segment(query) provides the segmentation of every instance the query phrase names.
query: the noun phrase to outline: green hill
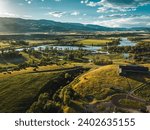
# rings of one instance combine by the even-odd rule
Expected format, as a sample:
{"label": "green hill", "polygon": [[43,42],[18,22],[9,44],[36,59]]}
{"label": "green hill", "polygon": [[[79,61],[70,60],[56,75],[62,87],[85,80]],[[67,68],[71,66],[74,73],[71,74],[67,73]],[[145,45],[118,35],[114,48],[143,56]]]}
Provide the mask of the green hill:
{"label": "green hill", "polygon": [[128,91],[133,89],[139,85],[145,82],[150,79],[150,77],[145,76],[147,75],[135,74],[130,75],[126,78],[121,76],[119,76],[118,70],[118,66],[116,65],[111,65],[107,66],[101,67],[100,68],[89,72],[79,78],[79,82],[73,86],[74,90],[78,92],[79,93],[84,96],[89,95],[98,96],[98,94],[101,98],[101,95],[112,92],[113,89],[118,89],[124,91]]}
{"label": "green hill", "polygon": [[[68,82],[69,81],[73,79],[80,73],[81,73],[83,69],[80,67],[72,67],[67,68],[55,69],[51,70],[51,69],[47,67],[47,70],[44,69],[43,71],[34,71],[24,70],[16,72],[12,72],[11,74],[7,74],[3,75],[0,79],[0,104],[1,102],[0,108],[0,112],[26,112],[26,111],[30,106],[38,97],[41,93],[46,92],[48,92],[51,98],[55,92],[62,86],[65,86]],[[68,78],[65,77],[66,73],[70,75],[72,76]],[[0,77],[2,74],[3,73],[0,73]]]}
{"label": "green hill", "polygon": [[[92,70],[75,79],[72,83],[67,86],[66,89],[63,89],[60,94],[60,97],[64,99],[64,105],[65,103],[66,98],[70,97],[70,102],[67,102],[65,106],[63,106],[64,113],[65,112],[133,112],[147,112],[146,108],[150,103],[149,93],[150,89],[149,84],[150,76],[147,74],[136,74],[134,73],[127,76],[128,77],[119,76],[118,69],[119,69],[118,65],[109,65],[107,66],[97,68],[99,69]],[[140,88],[143,86],[144,86],[144,88]],[[145,91],[141,91],[139,90],[144,90]],[[146,66],[150,67],[149,65]]]}
{"label": "green hill", "polygon": [[[150,80],[150,76],[145,74],[132,74],[128,75],[128,77],[119,76],[118,69],[119,69],[118,65],[109,65],[107,66],[100,67],[97,69],[93,68],[89,71],[77,77],[71,82],[69,82],[66,86],[59,88],[52,98],[47,97],[46,95],[49,95],[49,91],[48,93],[41,93],[37,100],[33,103],[28,111],[29,112],[63,112],[67,113],[82,112],[82,113],[87,112],[134,112],[146,111],[147,102],[146,101],[148,97],[149,96],[143,97],[137,93],[139,89],[143,86],[145,87],[149,81]],[[67,78],[70,75],[66,75]]]}

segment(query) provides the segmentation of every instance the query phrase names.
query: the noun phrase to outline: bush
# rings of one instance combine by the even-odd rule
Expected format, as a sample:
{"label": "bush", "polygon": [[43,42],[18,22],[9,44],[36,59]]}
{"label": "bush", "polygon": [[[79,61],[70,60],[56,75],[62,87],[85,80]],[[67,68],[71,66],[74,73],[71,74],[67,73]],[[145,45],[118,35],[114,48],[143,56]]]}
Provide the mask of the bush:
{"label": "bush", "polygon": [[42,95],[41,93],[38,99],[38,101],[33,103],[30,108],[27,112],[35,113],[39,113],[44,112],[44,106],[47,102],[49,98],[49,94],[47,93],[43,93]]}
{"label": "bush", "polygon": [[49,97],[49,94],[47,93],[43,93],[42,95],[41,93],[38,99],[38,102],[42,102],[40,103],[44,104],[48,101]]}
{"label": "bush", "polygon": [[43,105],[40,104],[40,102],[34,102],[31,106],[29,110],[26,112],[33,113],[39,113],[43,112]]}
{"label": "bush", "polygon": [[65,79],[67,79],[71,78],[71,75],[68,73],[65,74]]}
{"label": "bush", "polygon": [[44,108],[44,112],[49,113],[56,113],[60,112],[61,108],[61,105],[60,104],[56,104],[56,103],[50,100],[45,104]]}

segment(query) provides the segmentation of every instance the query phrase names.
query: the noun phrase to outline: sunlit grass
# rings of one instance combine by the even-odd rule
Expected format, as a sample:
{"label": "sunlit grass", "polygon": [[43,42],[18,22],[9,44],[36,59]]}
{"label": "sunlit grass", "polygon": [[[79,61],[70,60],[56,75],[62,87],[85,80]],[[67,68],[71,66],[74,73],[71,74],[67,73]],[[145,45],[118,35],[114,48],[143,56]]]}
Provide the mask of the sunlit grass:
{"label": "sunlit grass", "polygon": [[[111,87],[117,88],[122,90],[127,91],[136,87],[142,83],[150,79],[147,76],[138,74],[134,75],[135,74],[131,75],[127,78],[120,76],[119,77],[118,69],[118,65],[107,65],[109,66],[100,67],[97,69],[91,71],[85,74],[79,78],[79,82],[74,85],[73,86],[74,90],[81,94],[82,95],[91,95],[95,96],[100,95],[98,96],[110,94],[111,92]],[[131,89],[128,83],[129,82],[132,87]],[[149,66],[150,68],[150,65]]]}
{"label": "sunlit grass", "polygon": [[78,42],[78,44],[89,45],[99,46],[103,46],[108,45],[106,44],[113,41],[110,39],[104,39],[100,40],[96,39],[84,39],[86,40],[82,40]]}

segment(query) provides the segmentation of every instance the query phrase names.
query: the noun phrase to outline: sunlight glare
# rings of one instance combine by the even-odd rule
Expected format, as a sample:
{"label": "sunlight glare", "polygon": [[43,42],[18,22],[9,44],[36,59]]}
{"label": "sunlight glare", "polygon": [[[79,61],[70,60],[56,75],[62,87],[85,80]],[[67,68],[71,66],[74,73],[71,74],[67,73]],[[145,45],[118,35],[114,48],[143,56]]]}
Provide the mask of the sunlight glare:
{"label": "sunlight glare", "polygon": [[6,10],[6,8],[4,0],[0,0],[0,14],[4,13]]}

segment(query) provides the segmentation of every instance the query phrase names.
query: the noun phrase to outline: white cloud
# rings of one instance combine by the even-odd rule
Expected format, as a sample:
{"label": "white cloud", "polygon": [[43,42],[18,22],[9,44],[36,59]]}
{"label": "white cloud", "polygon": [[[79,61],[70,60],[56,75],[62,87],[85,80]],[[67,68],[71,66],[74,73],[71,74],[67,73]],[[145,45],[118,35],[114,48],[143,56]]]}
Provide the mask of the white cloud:
{"label": "white cloud", "polygon": [[0,17],[6,17],[19,18],[32,18],[32,16],[31,15],[23,14],[25,15],[20,15],[8,12],[2,12],[4,13],[0,13]]}
{"label": "white cloud", "polygon": [[[142,26],[150,27],[149,20],[150,22],[150,16],[146,16],[142,15],[144,16],[129,17],[125,18],[121,18],[107,19],[108,20],[104,19],[98,20],[91,23],[89,24],[94,24],[103,26],[112,27],[144,27]],[[105,17],[104,15],[103,17]]]}
{"label": "white cloud", "polygon": [[23,18],[32,18],[34,16],[28,15],[23,15]]}
{"label": "white cloud", "polygon": [[51,16],[59,18],[63,16],[65,13],[66,15],[66,12],[55,11],[47,13]]}
{"label": "white cloud", "polygon": [[98,5],[97,3],[91,1],[89,2],[85,5],[92,7],[94,7]]}
{"label": "white cloud", "polygon": [[61,0],[53,0],[56,2],[61,2]]}
{"label": "white cloud", "polygon": [[72,12],[70,15],[75,16],[79,15],[81,13],[77,11]]}
{"label": "white cloud", "polygon": [[97,12],[107,13],[108,12],[117,12],[121,11],[122,12],[131,11],[135,11],[139,6],[143,6],[149,4],[150,4],[150,0],[102,0],[98,2],[89,1],[89,0],[88,1],[84,2],[86,1],[82,1],[82,3],[87,4],[85,5],[93,7],[98,6],[98,8]]}
{"label": "white cloud", "polygon": [[4,13],[0,13],[0,16],[3,17],[19,17],[19,15],[8,12],[2,12]]}

